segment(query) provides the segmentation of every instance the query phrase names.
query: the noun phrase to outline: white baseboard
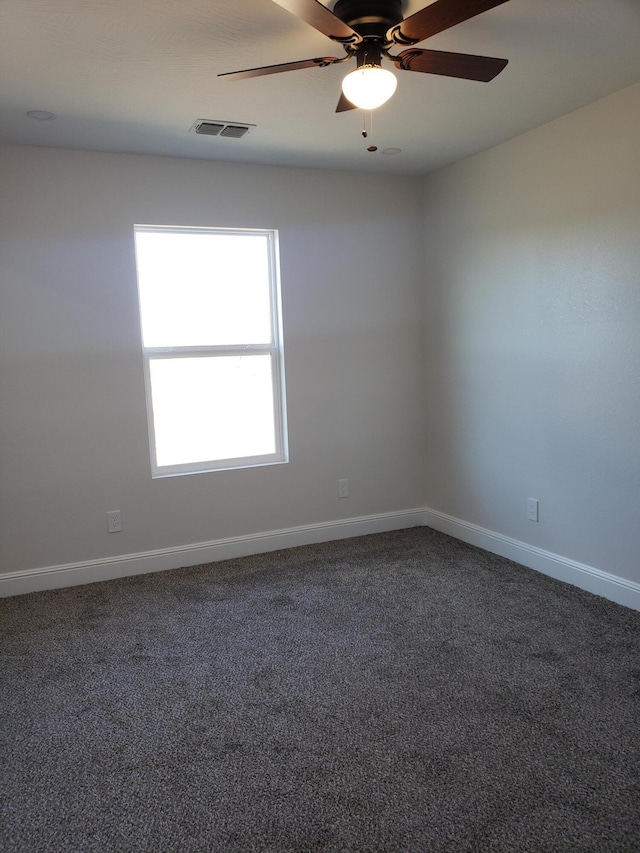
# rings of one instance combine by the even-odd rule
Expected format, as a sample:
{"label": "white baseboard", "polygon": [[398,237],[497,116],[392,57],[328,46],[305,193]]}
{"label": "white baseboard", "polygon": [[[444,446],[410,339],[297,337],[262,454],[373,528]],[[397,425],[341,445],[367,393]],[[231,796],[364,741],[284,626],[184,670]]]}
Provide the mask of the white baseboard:
{"label": "white baseboard", "polygon": [[140,574],[196,565],[287,548],[418,526],[423,525],[423,510],[409,510],[327,522],[176,547],[74,563],[14,572],[0,575],[0,598],[38,591],[60,588]]}
{"label": "white baseboard", "polygon": [[538,548],[429,508],[411,510],[346,519],[133,554],[15,572],[0,575],[0,597],[10,596],[195,565],[304,545],[424,525],[540,572],[640,612],[640,585],[625,579]]}
{"label": "white baseboard", "polygon": [[544,550],[426,507],[423,513],[423,523],[427,526],[495,554],[505,557],[534,570],[625,606],[640,611],[640,584]]}

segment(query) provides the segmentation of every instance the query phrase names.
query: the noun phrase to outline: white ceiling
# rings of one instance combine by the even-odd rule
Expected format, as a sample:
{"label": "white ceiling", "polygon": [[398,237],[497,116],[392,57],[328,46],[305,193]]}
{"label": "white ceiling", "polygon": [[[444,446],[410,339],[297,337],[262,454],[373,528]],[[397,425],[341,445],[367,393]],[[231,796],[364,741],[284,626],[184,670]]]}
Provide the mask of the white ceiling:
{"label": "white ceiling", "polygon": [[[0,142],[324,168],[349,169],[419,175],[456,161],[640,81],[640,0],[513,0],[441,33],[421,46],[507,58],[510,64],[493,82],[483,83],[398,71],[398,89],[392,100],[373,114],[373,136],[363,141],[361,111],[334,114],[346,65],[311,69],[243,80],[217,79],[219,73],[325,55],[343,55],[338,45],[269,0],[0,0]],[[205,137],[188,132],[197,118],[256,124],[242,140]],[[38,122],[25,116],[28,110],[52,111],[54,120]],[[428,4],[427,0],[406,0],[405,17]],[[384,155],[382,148],[401,148],[399,155]],[[374,154],[365,150],[372,142],[379,148]]]}

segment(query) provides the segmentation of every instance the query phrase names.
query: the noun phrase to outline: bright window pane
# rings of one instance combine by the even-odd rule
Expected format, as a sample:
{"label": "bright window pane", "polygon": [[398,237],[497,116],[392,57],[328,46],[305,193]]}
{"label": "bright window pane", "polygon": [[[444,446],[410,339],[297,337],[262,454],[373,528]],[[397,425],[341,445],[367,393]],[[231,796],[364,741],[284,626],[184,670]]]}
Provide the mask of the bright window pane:
{"label": "bright window pane", "polygon": [[143,340],[145,347],[166,347],[247,344],[265,344],[271,342],[271,310],[269,280],[269,242],[266,234],[231,234],[170,231],[148,231],[137,229],[135,234]]}
{"label": "bright window pane", "polygon": [[221,460],[275,453],[274,406],[270,355],[248,356],[186,357],[167,359],[153,359],[149,361],[154,419],[157,462],[158,466],[178,465],[206,460]]}

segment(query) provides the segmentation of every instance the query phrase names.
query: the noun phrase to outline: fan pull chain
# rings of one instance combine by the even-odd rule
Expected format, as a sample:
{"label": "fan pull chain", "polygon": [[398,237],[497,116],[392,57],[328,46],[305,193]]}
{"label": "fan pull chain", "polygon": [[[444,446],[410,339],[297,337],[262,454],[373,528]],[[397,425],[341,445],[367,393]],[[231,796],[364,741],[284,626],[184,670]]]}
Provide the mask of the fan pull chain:
{"label": "fan pull chain", "polygon": [[[362,134],[363,138],[367,139],[369,135],[373,136],[373,112],[369,110],[369,131],[367,128],[366,115],[363,110],[363,125]],[[378,150],[376,146],[372,144],[366,148],[368,152],[374,152]]]}
{"label": "fan pull chain", "polygon": [[[369,132],[372,137],[373,135],[373,111],[369,111]],[[370,152],[375,152],[378,150],[376,145],[372,145],[368,146],[367,151]],[[363,135],[367,135],[363,133]]]}

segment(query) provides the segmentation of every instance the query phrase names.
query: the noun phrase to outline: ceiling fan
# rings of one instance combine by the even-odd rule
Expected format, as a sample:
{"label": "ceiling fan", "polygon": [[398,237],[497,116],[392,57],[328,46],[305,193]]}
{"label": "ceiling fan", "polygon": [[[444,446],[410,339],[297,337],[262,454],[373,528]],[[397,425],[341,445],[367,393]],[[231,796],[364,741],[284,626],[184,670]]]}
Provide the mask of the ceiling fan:
{"label": "ceiling fan", "polygon": [[[319,57],[217,75],[229,79],[242,79],[314,67],[326,67],[356,58],[356,69],[343,79],[343,91],[335,112],[342,112],[357,108],[374,109],[388,100],[396,89],[396,76],[381,66],[382,57],[389,59],[398,70],[434,74],[487,82],[499,74],[508,63],[506,59],[415,48],[415,44],[503,3],[508,0],[437,0],[404,20],[402,13],[402,0],[336,0],[332,11],[317,0],[273,0],[278,4],[342,46],[346,55],[342,57]],[[395,55],[390,52],[396,45],[405,48]]]}

